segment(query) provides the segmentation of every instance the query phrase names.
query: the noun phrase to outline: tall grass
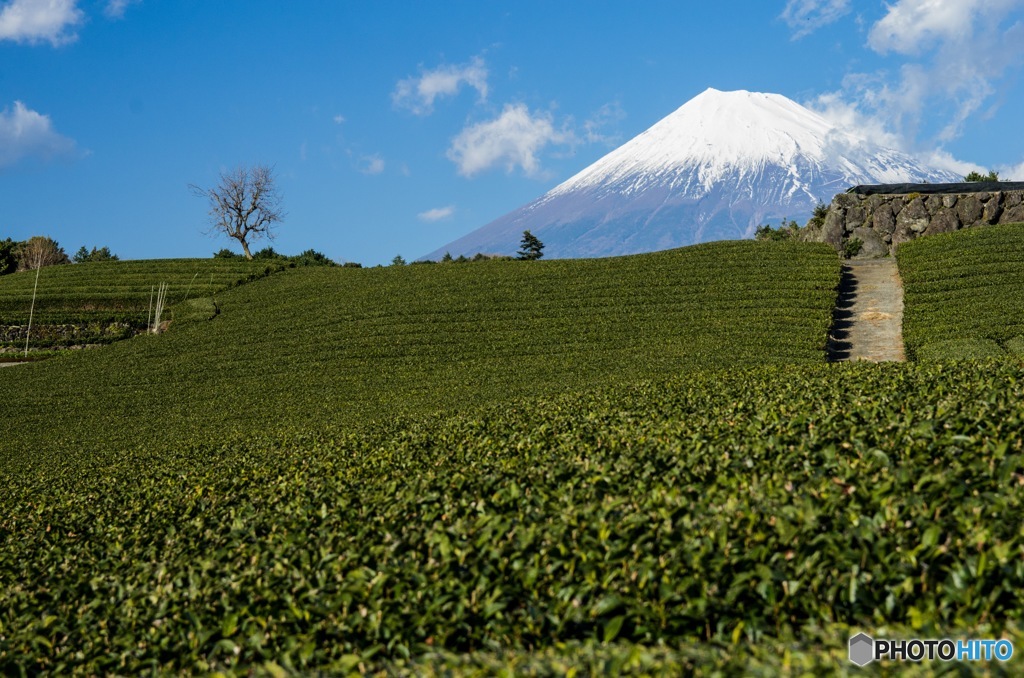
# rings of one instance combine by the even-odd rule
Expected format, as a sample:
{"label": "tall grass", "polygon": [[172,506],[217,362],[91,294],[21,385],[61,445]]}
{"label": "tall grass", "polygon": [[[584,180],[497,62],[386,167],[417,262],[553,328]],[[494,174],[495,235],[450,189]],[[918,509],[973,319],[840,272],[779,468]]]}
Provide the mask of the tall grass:
{"label": "tall grass", "polygon": [[155,334],[159,331],[162,313],[164,309],[167,294],[169,287],[167,283],[160,283],[157,291],[153,322],[150,331]]}
{"label": "tall grass", "polygon": [[35,282],[34,283],[32,300],[30,308],[30,315],[26,333],[25,356],[27,359],[28,353],[32,322],[34,314],[34,308],[38,286],[38,281],[42,266],[41,254],[37,259]]}

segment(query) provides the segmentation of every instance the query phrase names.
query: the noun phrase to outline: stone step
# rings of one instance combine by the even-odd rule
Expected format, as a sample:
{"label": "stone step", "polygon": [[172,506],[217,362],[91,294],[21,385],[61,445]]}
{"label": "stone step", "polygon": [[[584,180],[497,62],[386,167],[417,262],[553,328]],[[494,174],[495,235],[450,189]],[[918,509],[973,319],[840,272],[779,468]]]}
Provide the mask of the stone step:
{"label": "stone step", "polygon": [[873,362],[906,361],[902,338],[903,290],[895,259],[894,258],[851,261],[844,264],[839,296],[835,312],[832,332],[829,340],[828,353],[830,361],[851,361],[860,360]]}

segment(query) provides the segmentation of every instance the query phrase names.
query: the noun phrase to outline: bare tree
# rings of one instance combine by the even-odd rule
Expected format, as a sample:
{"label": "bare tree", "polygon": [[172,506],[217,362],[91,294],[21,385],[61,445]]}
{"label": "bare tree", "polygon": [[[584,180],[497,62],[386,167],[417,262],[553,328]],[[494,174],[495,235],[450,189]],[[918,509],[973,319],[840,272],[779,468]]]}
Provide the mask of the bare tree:
{"label": "bare tree", "polygon": [[70,263],[69,258],[59,243],[46,236],[34,236],[17,245],[15,250],[15,254],[18,261],[18,270],[31,270],[47,266]]}
{"label": "bare tree", "polygon": [[272,167],[258,164],[250,168],[242,166],[221,174],[219,183],[215,188],[205,189],[193,184],[188,187],[196,197],[205,197],[209,200],[210,234],[223,234],[236,239],[240,242],[247,260],[253,258],[249,248],[249,242],[264,236],[272,240],[274,235],[271,229],[285,217],[280,207],[281,197],[275,186],[275,179]]}

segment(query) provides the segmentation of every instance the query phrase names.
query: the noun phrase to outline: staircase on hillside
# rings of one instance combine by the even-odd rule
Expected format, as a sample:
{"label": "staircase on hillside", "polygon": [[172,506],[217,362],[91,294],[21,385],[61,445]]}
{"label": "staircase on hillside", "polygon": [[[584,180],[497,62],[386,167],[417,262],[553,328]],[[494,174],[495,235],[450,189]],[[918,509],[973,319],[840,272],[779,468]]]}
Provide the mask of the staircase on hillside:
{"label": "staircase on hillside", "polygon": [[906,360],[902,340],[903,288],[894,258],[849,261],[844,264],[832,330],[827,351],[830,361],[902,362]]}

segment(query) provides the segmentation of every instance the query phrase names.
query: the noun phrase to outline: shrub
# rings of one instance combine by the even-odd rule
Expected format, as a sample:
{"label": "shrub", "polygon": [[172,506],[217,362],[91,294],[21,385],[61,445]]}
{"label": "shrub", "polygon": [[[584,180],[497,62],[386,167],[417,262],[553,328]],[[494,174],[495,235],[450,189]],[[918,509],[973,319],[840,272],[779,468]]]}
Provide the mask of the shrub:
{"label": "shrub", "polygon": [[844,250],[844,256],[848,259],[857,256],[863,248],[863,241],[857,237],[846,240],[843,246]]}
{"label": "shrub", "polygon": [[298,266],[337,266],[336,262],[329,258],[324,254],[313,249],[309,249],[292,258],[292,261]]}
{"label": "shrub", "polygon": [[[272,261],[286,264],[290,267],[311,266],[336,266],[335,262],[322,253],[312,249],[308,249],[297,255],[290,256],[276,252],[273,248],[269,246],[254,253],[253,260]],[[214,254],[214,258],[233,259],[244,259],[243,255],[235,253],[227,249],[222,249]]]}
{"label": "shrub", "polygon": [[795,220],[791,220],[783,219],[778,228],[774,228],[770,225],[763,225],[758,227],[755,231],[755,239],[761,241],[779,241],[795,239],[800,234],[801,229]]}
{"label": "shrub", "polygon": [[255,260],[272,260],[281,259],[286,257],[276,252],[272,247],[269,246],[254,253],[252,258]]}
{"label": "shrub", "polygon": [[828,214],[829,208],[824,202],[819,202],[814,209],[812,215],[806,226],[809,228],[819,229],[823,227]]}

